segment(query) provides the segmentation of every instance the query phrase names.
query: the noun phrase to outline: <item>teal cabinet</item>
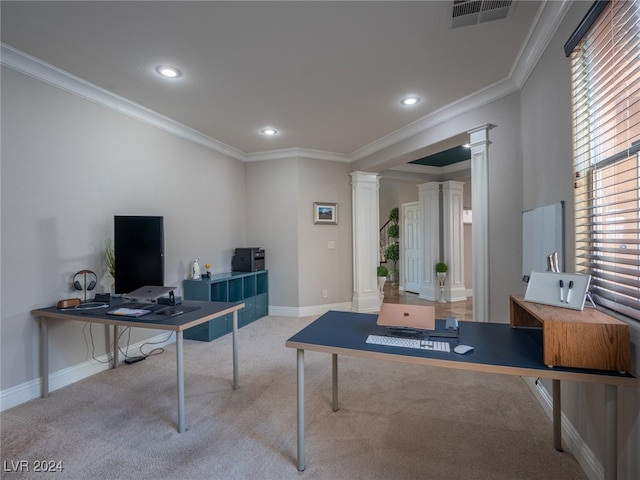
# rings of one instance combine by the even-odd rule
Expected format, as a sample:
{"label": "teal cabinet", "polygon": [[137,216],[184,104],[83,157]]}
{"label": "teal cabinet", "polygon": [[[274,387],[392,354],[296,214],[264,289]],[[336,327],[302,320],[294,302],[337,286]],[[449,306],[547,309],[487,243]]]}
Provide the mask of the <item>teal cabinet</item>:
{"label": "teal cabinet", "polygon": [[[199,280],[186,279],[183,283],[183,296],[185,300],[232,302],[245,302],[245,307],[238,311],[238,326],[241,327],[268,315],[268,270],[263,270],[256,272],[233,272],[213,275],[209,278],[203,278]],[[232,313],[184,331],[184,338],[202,341],[210,341],[232,331]]]}

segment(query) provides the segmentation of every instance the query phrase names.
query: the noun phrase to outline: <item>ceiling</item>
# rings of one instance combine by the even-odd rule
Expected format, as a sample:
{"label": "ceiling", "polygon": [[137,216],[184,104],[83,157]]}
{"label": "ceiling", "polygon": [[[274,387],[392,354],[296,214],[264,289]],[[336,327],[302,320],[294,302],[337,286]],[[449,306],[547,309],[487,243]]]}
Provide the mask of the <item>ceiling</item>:
{"label": "ceiling", "polygon": [[[1,1],[1,36],[3,45],[30,56],[172,120],[227,147],[236,157],[252,161],[269,152],[291,149],[322,154],[350,162],[375,149],[380,140],[398,138],[425,119],[464,99],[506,82],[519,88],[526,78],[517,69],[537,58],[530,48],[541,50],[538,30],[550,31],[541,12],[552,2],[514,1],[506,18],[457,28],[452,27],[454,1],[280,1],[231,1],[23,2]],[[159,77],[154,70],[158,64],[171,64],[182,70],[182,76],[172,80]],[[408,94],[420,95],[422,101],[411,107],[400,105],[400,99]],[[266,126],[276,128],[279,134],[267,138],[259,133]]]}

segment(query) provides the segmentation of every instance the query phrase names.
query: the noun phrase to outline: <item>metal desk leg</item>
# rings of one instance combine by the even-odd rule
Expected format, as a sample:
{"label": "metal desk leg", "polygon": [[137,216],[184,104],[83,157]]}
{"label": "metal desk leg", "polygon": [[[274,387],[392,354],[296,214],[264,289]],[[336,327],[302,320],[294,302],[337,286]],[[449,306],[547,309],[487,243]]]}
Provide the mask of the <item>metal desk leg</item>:
{"label": "metal desk leg", "polygon": [[562,412],[561,407],[561,391],[560,380],[556,379],[553,379],[552,384],[553,430],[553,446],[558,451],[562,451],[562,427],[561,416]]}
{"label": "metal desk leg", "polygon": [[232,315],[233,320],[232,323],[232,332],[233,354],[233,388],[234,390],[239,388],[238,359],[238,341],[237,337],[238,329],[238,312],[239,311],[235,310]]}
{"label": "metal desk leg", "polygon": [[337,354],[332,354],[332,382],[333,388],[332,409],[334,412],[339,410],[338,399],[338,358]]}
{"label": "metal desk leg", "polygon": [[178,405],[178,432],[182,433],[186,430],[185,421],[185,413],[184,382],[183,348],[183,332],[179,330],[176,334],[176,352],[177,374]]}
{"label": "metal desk leg", "polygon": [[118,325],[114,325],[114,335],[113,358],[113,363],[112,368],[117,368],[119,364],[119,329]]}
{"label": "metal desk leg", "polygon": [[298,424],[297,441],[297,458],[298,462],[297,467],[300,472],[305,471],[305,424],[304,381],[304,350],[300,349],[297,349],[297,420]]}
{"label": "metal desk leg", "polygon": [[605,385],[605,442],[606,448],[604,466],[604,480],[617,480],[617,385]]}
{"label": "metal desk leg", "polygon": [[46,318],[40,316],[40,364],[41,386],[41,398],[47,398],[49,395],[49,375],[48,356],[49,358],[48,349],[48,323]]}

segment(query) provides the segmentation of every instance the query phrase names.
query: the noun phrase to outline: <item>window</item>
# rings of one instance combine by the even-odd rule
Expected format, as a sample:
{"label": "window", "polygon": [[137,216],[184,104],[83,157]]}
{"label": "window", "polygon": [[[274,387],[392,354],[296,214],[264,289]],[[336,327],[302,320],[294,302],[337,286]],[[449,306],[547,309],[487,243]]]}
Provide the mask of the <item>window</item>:
{"label": "window", "polygon": [[575,263],[577,272],[592,275],[590,292],[595,303],[631,318],[640,321],[640,204],[639,191],[640,113],[640,1],[614,1],[608,2],[596,2],[565,47],[565,51],[571,58],[572,92],[573,149],[575,172],[574,196],[575,204]]}

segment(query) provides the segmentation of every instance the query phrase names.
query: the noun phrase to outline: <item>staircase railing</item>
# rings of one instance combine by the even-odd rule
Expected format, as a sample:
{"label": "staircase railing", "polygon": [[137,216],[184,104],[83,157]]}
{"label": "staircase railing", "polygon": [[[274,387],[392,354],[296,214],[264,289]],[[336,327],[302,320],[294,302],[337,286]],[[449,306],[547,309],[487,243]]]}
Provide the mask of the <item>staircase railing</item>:
{"label": "staircase railing", "polygon": [[388,231],[392,221],[388,221],[379,229],[379,244],[380,250],[379,254],[380,258],[379,260],[381,265],[388,262],[385,256],[385,251],[388,246],[395,242],[395,240],[389,236]]}

